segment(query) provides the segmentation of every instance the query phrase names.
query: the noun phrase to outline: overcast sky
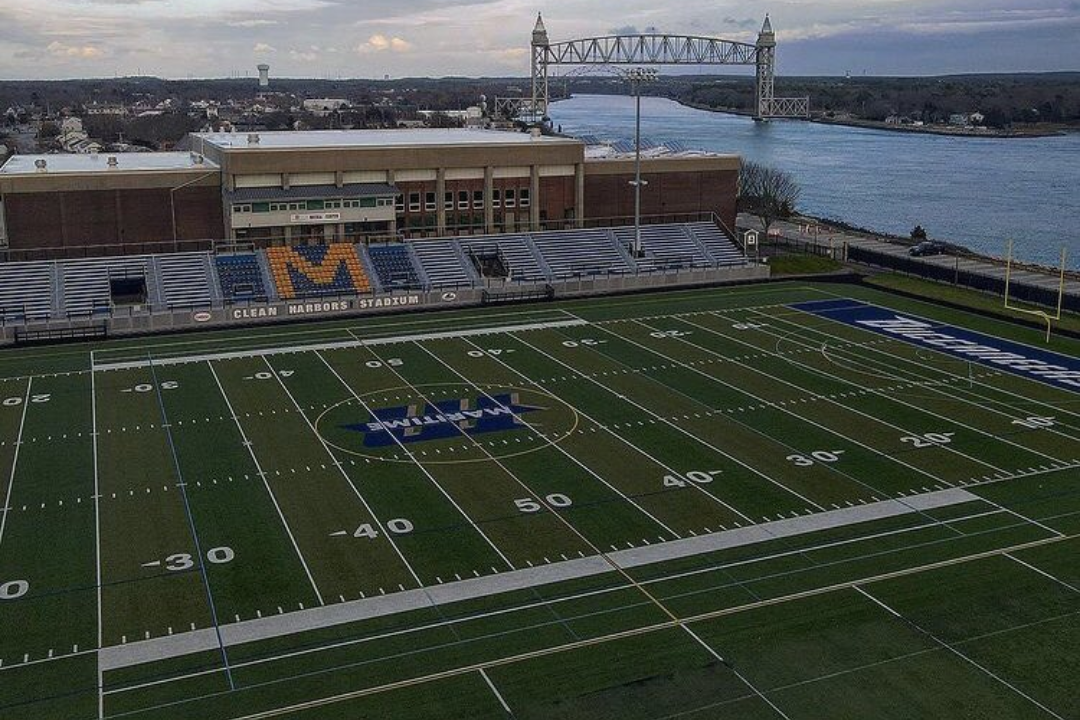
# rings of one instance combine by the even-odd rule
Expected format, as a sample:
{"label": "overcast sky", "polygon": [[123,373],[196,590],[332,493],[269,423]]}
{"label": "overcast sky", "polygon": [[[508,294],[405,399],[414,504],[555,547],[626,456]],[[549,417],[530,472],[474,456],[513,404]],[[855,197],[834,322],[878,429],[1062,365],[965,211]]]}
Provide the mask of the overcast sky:
{"label": "overcast sky", "polygon": [[529,36],[537,11],[543,11],[552,41],[655,28],[667,32],[753,40],[766,12],[770,12],[778,35],[781,74],[935,74],[965,72],[1080,70],[1080,0],[680,0],[673,2],[650,0],[419,0],[1,0],[0,5],[0,77],[8,79],[99,77],[140,73],[173,78],[255,75],[255,64],[269,62],[273,75],[297,77],[357,77],[527,74]]}

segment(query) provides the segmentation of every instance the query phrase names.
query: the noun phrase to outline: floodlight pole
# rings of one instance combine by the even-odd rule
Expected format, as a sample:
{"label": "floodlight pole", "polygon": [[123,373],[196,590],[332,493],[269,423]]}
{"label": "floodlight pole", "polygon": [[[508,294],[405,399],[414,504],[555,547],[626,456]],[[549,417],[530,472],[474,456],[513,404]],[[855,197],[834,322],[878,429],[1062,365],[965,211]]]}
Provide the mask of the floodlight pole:
{"label": "floodlight pole", "polygon": [[635,189],[635,238],[631,254],[636,258],[642,256],[641,223],[641,188],[648,183],[642,180],[641,173],[641,85],[646,82],[654,81],[657,76],[657,71],[652,69],[634,68],[625,73],[625,77],[630,82],[636,103],[635,128],[635,180],[631,182]]}

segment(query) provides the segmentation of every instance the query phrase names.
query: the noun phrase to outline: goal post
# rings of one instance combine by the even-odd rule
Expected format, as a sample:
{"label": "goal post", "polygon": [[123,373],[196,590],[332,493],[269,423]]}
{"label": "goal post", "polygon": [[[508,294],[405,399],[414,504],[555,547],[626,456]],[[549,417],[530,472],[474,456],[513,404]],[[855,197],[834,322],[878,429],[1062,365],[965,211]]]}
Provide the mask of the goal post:
{"label": "goal post", "polygon": [[1044,310],[1024,308],[1010,303],[1011,297],[1011,275],[1013,263],[1013,241],[1009,239],[1007,250],[1004,304],[1006,310],[1037,317],[1043,320],[1046,324],[1046,343],[1051,342],[1053,323],[1061,320],[1065,290],[1067,254],[1067,250],[1062,248],[1059,274],[1058,295],[1056,311],[1053,315]]}

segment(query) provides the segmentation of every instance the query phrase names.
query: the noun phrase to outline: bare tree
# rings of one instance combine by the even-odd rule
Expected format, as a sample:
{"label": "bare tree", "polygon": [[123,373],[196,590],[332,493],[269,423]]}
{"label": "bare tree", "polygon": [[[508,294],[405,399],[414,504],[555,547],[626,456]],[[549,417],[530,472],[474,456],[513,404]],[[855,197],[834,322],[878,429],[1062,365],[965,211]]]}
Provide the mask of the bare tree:
{"label": "bare tree", "polygon": [[751,162],[745,162],[741,168],[739,187],[739,209],[757,217],[761,222],[766,235],[774,222],[779,219],[791,216],[795,211],[796,204],[801,194],[801,189],[794,177],[785,171]]}

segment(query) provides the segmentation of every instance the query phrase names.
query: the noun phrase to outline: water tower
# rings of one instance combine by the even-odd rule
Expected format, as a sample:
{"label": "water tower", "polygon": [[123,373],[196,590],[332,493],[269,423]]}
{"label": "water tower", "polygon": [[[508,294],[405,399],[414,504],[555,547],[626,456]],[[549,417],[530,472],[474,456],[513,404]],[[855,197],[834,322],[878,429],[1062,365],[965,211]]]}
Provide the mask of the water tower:
{"label": "water tower", "polygon": [[259,64],[257,68],[259,72],[259,88],[267,88],[269,85],[269,74],[270,66],[267,64]]}

